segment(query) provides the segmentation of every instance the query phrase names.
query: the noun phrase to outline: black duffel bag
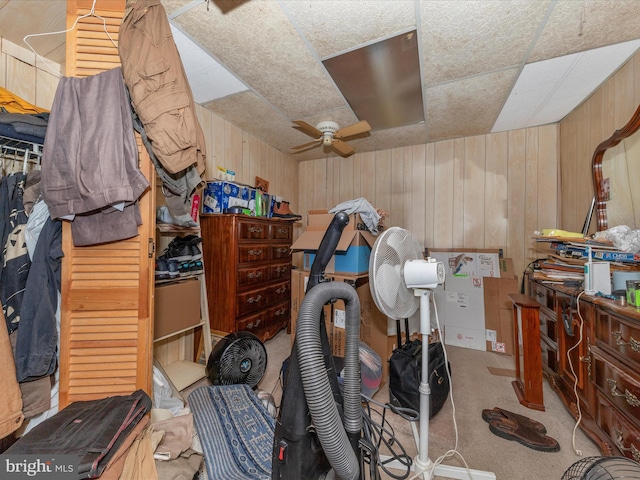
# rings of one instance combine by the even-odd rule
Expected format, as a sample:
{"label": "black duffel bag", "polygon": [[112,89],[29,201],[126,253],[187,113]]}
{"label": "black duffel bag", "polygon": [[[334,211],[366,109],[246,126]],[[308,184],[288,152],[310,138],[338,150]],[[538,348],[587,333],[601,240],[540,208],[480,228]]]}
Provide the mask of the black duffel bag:
{"label": "black duffel bag", "polygon": [[[419,412],[420,398],[419,388],[421,379],[422,345],[422,340],[413,340],[394,350],[389,361],[389,389],[392,403],[399,406],[412,409]],[[450,389],[450,384],[445,365],[450,369],[450,364],[445,361],[444,350],[441,342],[429,344],[429,372],[430,400],[429,419],[439,412],[447,399]]]}

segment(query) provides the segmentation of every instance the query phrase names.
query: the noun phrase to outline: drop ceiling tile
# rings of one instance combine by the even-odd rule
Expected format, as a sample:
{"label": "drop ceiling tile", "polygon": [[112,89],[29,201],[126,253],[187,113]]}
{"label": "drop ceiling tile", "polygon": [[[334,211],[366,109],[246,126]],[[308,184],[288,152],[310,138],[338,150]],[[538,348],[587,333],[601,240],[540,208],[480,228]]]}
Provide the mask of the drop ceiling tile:
{"label": "drop ceiling tile", "polygon": [[187,78],[189,82],[195,103],[202,104],[214,99],[224,97],[247,89],[247,87],[190,39],[175,27],[171,26],[175,44],[179,52]]}
{"label": "drop ceiling tile", "polygon": [[494,132],[558,122],[572,111],[588,97],[640,47],[640,39],[624,43],[559,57],[526,65],[520,75],[492,131]]}
{"label": "drop ceiling tile", "polygon": [[484,134],[489,132],[495,121],[519,70],[515,68],[473,77],[433,87],[426,89],[427,123],[428,141],[431,142],[451,138]]}
{"label": "drop ceiling tile", "polygon": [[205,3],[173,19],[181,29],[212,54],[221,63],[236,74],[241,81],[290,118],[297,118],[346,105],[324,70],[299,36],[277,2],[266,0],[252,0],[223,15],[218,8],[211,8],[207,12]]}
{"label": "drop ceiling tile", "polygon": [[637,0],[591,1],[559,0],[552,12],[528,60],[534,62],[541,60],[640,38],[640,22],[638,15],[640,4]]}
{"label": "drop ceiling tile", "polygon": [[485,72],[522,64],[550,4],[550,0],[529,2],[517,1],[450,1],[430,0],[420,2],[420,16],[422,36],[421,43],[425,83],[426,87]]}
{"label": "drop ceiling tile", "polygon": [[414,28],[416,24],[414,0],[327,0],[323,1],[311,0],[284,0],[280,2],[288,13],[301,33],[308,41],[321,59],[385,37]]}
{"label": "drop ceiling tile", "polygon": [[[245,91],[230,96],[205,103],[203,106],[239,128],[248,132],[279,150],[287,152],[291,146],[288,139],[291,135],[292,125],[290,121],[282,116],[258,95],[250,91]],[[307,136],[300,133],[300,143],[304,142]]]}
{"label": "drop ceiling tile", "polygon": [[402,127],[379,130],[372,132],[370,137],[359,140],[350,141],[356,150],[356,152],[360,152],[378,150],[383,150],[412,145],[423,144],[427,142],[427,129],[425,123],[420,123]]}

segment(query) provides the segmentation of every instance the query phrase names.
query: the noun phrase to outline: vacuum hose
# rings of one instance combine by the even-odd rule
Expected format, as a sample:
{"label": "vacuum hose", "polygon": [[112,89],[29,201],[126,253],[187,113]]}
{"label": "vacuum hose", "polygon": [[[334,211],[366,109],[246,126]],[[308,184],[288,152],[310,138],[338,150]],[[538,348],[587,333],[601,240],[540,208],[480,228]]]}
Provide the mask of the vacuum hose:
{"label": "vacuum hose", "polygon": [[[354,288],[343,282],[323,282],[309,290],[305,296],[299,310],[296,331],[297,354],[302,382],[308,406],[318,438],[329,462],[341,480],[357,480],[359,476],[359,463],[355,451],[362,427],[362,416],[360,394],[360,367],[359,352],[360,306],[358,297]],[[340,417],[324,365],[319,328],[319,321],[324,305],[335,298],[344,300],[346,308],[346,335],[344,397],[344,427]]]}

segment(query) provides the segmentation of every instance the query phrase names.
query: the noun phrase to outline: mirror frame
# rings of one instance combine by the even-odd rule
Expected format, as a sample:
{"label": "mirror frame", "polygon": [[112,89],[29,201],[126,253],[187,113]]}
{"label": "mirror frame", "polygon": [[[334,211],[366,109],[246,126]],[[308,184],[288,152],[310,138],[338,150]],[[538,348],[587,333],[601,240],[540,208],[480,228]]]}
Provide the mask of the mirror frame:
{"label": "mirror frame", "polygon": [[603,158],[607,150],[617,145],[640,129],[640,104],[634,114],[624,127],[615,131],[609,138],[599,144],[594,153],[592,162],[594,195],[595,201],[595,210],[597,222],[597,231],[608,230],[608,225],[606,207],[606,202],[604,198],[602,185],[603,181],[602,164]]}

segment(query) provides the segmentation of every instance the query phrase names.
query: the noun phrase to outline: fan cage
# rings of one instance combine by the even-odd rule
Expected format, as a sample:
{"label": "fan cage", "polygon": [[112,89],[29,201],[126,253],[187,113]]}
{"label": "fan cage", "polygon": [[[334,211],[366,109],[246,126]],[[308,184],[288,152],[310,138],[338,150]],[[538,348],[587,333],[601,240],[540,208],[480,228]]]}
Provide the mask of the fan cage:
{"label": "fan cage", "polygon": [[262,342],[254,335],[247,332],[234,332],[218,343],[211,354],[210,371],[207,373],[211,382],[217,385],[248,384],[252,389],[256,387],[266,372],[267,360],[267,352]]}
{"label": "fan cage", "polygon": [[630,480],[640,480],[640,464],[626,457],[620,456],[607,457],[601,456],[593,456],[584,458],[571,465],[563,475],[561,480],[617,480],[621,479]]}
{"label": "fan cage", "polygon": [[414,291],[406,286],[404,279],[404,266],[407,261],[412,260],[423,259],[422,249],[417,241],[407,230],[397,227],[393,227],[384,231],[375,242],[370,259],[370,287],[373,298],[379,310],[391,319],[400,320],[409,317],[415,313],[419,307],[419,298],[415,296]]}

